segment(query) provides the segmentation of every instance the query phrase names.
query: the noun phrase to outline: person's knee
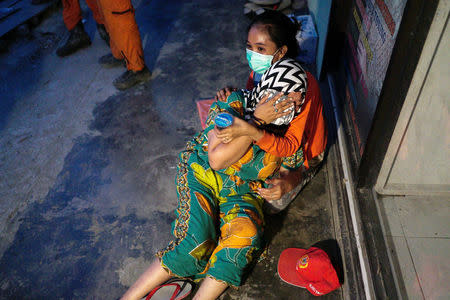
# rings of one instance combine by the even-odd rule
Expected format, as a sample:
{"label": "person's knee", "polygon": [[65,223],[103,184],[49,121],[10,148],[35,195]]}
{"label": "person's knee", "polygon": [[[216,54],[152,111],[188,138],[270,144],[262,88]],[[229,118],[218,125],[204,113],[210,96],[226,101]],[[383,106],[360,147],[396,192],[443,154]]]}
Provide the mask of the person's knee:
{"label": "person's knee", "polygon": [[235,217],[224,225],[222,227],[221,231],[222,239],[221,243],[223,247],[238,248],[242,248],[250,246],[254,246],[255,242],[259,240],[259,232],[258,228],[252,220],[248,217]]}
{"label": "person's knee", "polygon": [[192,241],[185,239],[184,241],[170,250],[160,255],[164,266],[172,273],[181,277],[187,277],[195,275],[203,271],[207,264],[210,257],[216,246],[216,242],[210,239],[207,239],[202,242]]}

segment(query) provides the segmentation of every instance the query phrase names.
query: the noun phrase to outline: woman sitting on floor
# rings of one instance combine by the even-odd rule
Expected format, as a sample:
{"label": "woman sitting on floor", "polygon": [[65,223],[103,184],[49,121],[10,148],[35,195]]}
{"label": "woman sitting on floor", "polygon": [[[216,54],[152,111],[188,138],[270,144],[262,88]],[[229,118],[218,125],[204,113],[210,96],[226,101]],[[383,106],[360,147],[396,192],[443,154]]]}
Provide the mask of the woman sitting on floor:
{"label": "woman sitting on floor", "polygon": [[[232,127],[222,131],[219,137],[232,139],[234,135],[238,136],[249,133],[254,142],[264,150],[274,155],[284,157],[292,155],[298,148],[302,147],[305,162],[302,167],[296,170],[281,168],[278,176],[267,181],[269,187],[260,189],[259,194],[266,199],[265,208],[267,213],[276,213],[286,208],[304,186],[308,183],[318,170],[324,158],[324,154],[327,142],[327,131],[323,111],[323,105],[318,84],[312,73],[306,72],[307,89],[301,113],[294,119],[284,137],[275,137],[266,127],[250,128],[251,124],[245,124],[240,128]],[[253,19],[249,27],[247,42],[247,59],[252,70],[246,88],[251,91],[250,95],[259,88],[257,84],[267,69],[279,60],[288,58],[295,59],[298,54],[297,41],[295,37],[298,30],[298,24],[280,12],[272,11],[267,11]],[[224,101],[235,88],[224,88],[217,92],[216,99]],[[250,110],[255,103],[253,99],[247,106]],[[262,118],[265,123],[270,123],[271,120]],[[265,111],[270,110],[271,106],[265,106]],[[284,110],[278,110],[278,116]],[[255,129],[260,129],[257,134]]]}
{"label": "woman sitting on floor", "polygon": [[[292,132],[291,126],[310,111],[311,102],[308,98],[308,90],[304,98],[301,90],[305,88],[305,76],[293,78],[293,84],[281,82],[279,86],[271,88],[284,90],[292,101],[279,101],[281,94],[268,101],[266,97],[256,97],[254,109],[247,105],[252,96],[239,92],[232,93],[225,101],[216,101],[210,109],[206,128],[187,144],[186,148],[180,155],[176,183],[179,202],[173,227],[174,240],[164,249],[157,253],[158,257],[121,299],[139,299],[158,286],[173,277],[204,279],[194,299],[216,299],[229,286],[240,286],[252,262],[260,253],[264,246],[263,238],[264,216],[262,208],[265,201],[260,195],[267,186],[266,182],[283,167],[287,170],[299,168],[304,165],[303,148],[294,149],[292,155],[280,155],[287,144],[296,145],[289,140],[296,140],[301,145],[295,130]],[[291,60],[281,60],[288,50],[286,45],[282,43],[276,61],[271,61],[272,67],[264,74],[270,79],[274,73],[281,74],[280,68],[286,69],[286,64],[298,69],[298,64]],[[274,134],[265,129],[265,125],[291,114],[293,120],[284,128],[286,132]],[[222,112],[227,112],[233,116],[233,125],[227,130],[217,131],[214,122],[215,116]],[[254,26],[258,26],[258,32],[268,34],[266,27],[254,24],[249,29],[249,41],[255,32]],[[273,154],[258,145],[260,139],[267,139],[263,146],[279,155]],[[269,140],[284,146],[268,145]],[[301,68],[296,70],[304,74]]]}

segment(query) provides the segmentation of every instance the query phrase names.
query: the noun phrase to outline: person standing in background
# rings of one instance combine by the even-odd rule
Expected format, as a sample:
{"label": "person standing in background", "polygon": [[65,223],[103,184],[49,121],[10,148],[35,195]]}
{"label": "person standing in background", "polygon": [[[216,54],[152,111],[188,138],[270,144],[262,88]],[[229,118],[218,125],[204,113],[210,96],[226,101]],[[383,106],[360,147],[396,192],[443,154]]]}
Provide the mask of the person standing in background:
{"label": "person standing in background", "polygon": [[127,70],[122,75],[115,79],[113,83],[116,88],[120,90],[126,89],[139,83],[144,82],[150,79],[151,73],[145,64],[142,44],[137,24],[135,18],[135,12],[130,0],[98,0],[99,9],[103,18],[106,29],[109,34],[111,53],[103,56],[99,59],[99,63],[103,66],[107,68],[126,65]]}
{"label": "person standing in background", "polygon": [[[63,8],[63,21],[70,34],[65,44],[58,48],[56,52],[58,56],[63,57],[67,56],[77,51],[90,45],[91,41],[83,26],[82,19],[82,11],[78,0],[62,0]],[[97,4],[97,0],[85,0],[92,12],[97,25],[97,29],[102,39],[109,43],[109,37],[104,25],[104,21]]]}

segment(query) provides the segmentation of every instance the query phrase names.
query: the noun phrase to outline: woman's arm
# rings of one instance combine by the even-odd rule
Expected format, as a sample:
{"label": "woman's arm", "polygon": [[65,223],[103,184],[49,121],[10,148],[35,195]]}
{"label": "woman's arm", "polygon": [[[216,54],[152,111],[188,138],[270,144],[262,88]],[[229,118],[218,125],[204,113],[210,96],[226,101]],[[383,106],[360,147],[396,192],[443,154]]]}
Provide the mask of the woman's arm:
{"label": "woman's arm", "polygon": [[[291,101],[283,101],[294,105],[296,110],[301,108],[301,112],[291,122],[284,136],[277,136],[272,133],[265,131],[263,136],[259,139],[255,140],[255,144],[268,153],[281,157],[288,157],[294,154],[300,147],[302,140],[311,105],[311,100],[307,91],[304,102],[302,99],[302,93],[298,92],[293,92],[288,94],[288,99]],[[274,121],[274,114],[270,112],[272,111],[267,105],[270,101],[261,104],[262,100],[256,107],[254,114],[257,117],[264,120],[268,123]]]}
{"label": "woman's arm", "polygon": [[[217,128],[213,129],[215,130],[210,130],[207,135],[208,137],[208,155],[209,163],[212,169],[217,170],[223,169],[228,167],[239,160],[249,149],[251,146],[253,141],[250,137],[246,136],[240,136],[234,139],[228,143],[224,143],[216,136]],[[238,118],[234,117],[234,123],[238,120],[244,121]]]}
{"label": "woman's arm", "polygon": [[[252,141],[265,151],[273,155],[280,157],[287,157],[292,155],[297,151],[301,144],[311,102],[307,99],[303,105],[301,113],[292,120],[284,136],[277,136],[254,125],[250,119],[249,123],[242,120],[233,123],[233,125],[220,131],[215,130],[216,135],[223,143],[227,143],[240,136],[246,136],[252,139]],[[282,95],[280,94],[266,102],[264,98],[261,100],[256,109],[254,115],[257,119],[265,123],[269,123],[283,115],[288,114],[283,112],[293,103],[289,101],[284,101],[274,106],[275,101]],[[292,93],[291,97],[301,97],[301,93]]]}
{"label": "woman's arm", "polygon": [[247,137],[265,151],[273,155],[280,157],[287,157],[293,155],[298,149],[301,143],[305,125],[305,120],[307,116],[305,114],[301,114],[292,121],[284,136],[279,136],[257,127],[251,119],[249,122],[239,119],[233,123],[230,127],[220,130],[214,128],[215,137],[225,144],[229,143],[239,137]]}
{"label": "woman's arm", "polygon": [[228,143],[232,140],[240,136],[249,136],[253,141],[257,141],[265,135],[265,131],[255,126],[258,122],[262,124],[267,124],[280,117],[291,113],[287,110],[293,106],[292,101],[284,101],[278,104],[274,103],[284,94],[280,93],[270,100],[266,102],[268,95],[262,98],[262,99],[258,105],[254,115],[251,120],[247,122],[241,119],[235,118],[232,125],[224,129],[219,130],[215,129],[216,136],[224,143]]}
{"label": "woman's arm", "polygon": [[286,194],[293,190],[302,180],[302,168],[294,170],[289,170],[285,168],[281,167],[280,170],[280,177],[278,178],[267,179],[266,182],[269,186],[268,188],[258,188],[258,194],[266,200],[271,201],[278,200]]}
{"label": "woman's arm", "polygon": [[222,142],[226,144],[230,142],[238,137],[245,136],[249,137],[252,141],[258,140],[264,136],[264,130],[259,128],[255,126],[252,120],[248,121],[248,122],[239,118],[233,118],[233,124],[225,129],[220,129],[220,130],[216,128],[214,129],[216,137]]}
{"label": "woman's arm", "polygon": [[[284,136],[277,136],[272,133],[265,131],[263,136],[259,140],[255,140],[255,144],[265,151],[273,155],[281,157],[287,157],[293,155],[299,148],[301,144],[306,123],[308,112],[305,108],[292,122],[291,122]],[[305,103],[304,107],[309,109],[308,103]]]}

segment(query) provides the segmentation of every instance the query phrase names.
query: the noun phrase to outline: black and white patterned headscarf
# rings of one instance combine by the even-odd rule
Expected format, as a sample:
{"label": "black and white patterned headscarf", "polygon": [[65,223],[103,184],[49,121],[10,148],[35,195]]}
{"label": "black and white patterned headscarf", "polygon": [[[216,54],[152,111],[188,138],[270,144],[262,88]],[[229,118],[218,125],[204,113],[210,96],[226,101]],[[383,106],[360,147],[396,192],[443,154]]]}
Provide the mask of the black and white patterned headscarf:
{"label": "black and white patterned headscarf", "polygon": [[244,91],[244,95],[246,103],[245,107],[247,114],[253,113],[258,102],[264,97],[267,90],[270,90],[278,92],[284,92],[286,95],[291,92],[302,92],[302,100],[300,108],[296,112],[292,111],[292,113],[279,118],[272,122],[272,124],[279,125],[286,125],[290,123],[294,117],[300,113],[302,104],[303,104],[307,87],[307,77],[306,73],[299,63],[293,59],[287,58],[275,62],[262,76],[261,80],[254,89],[248,91]]}

